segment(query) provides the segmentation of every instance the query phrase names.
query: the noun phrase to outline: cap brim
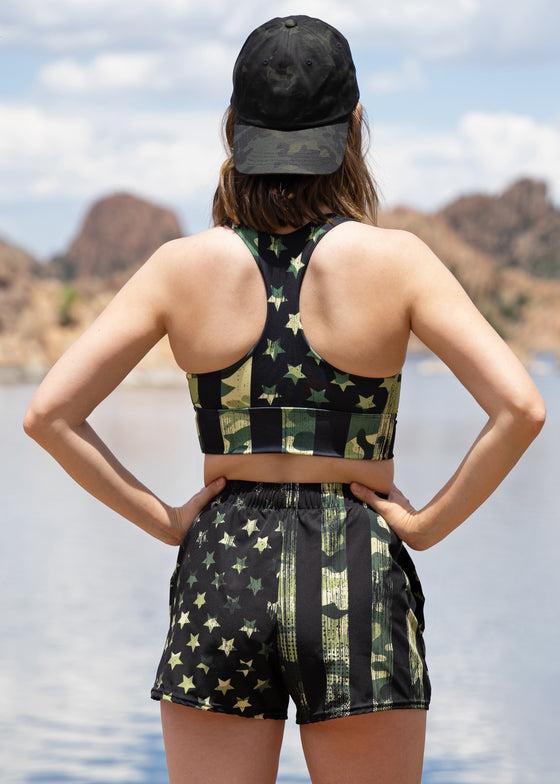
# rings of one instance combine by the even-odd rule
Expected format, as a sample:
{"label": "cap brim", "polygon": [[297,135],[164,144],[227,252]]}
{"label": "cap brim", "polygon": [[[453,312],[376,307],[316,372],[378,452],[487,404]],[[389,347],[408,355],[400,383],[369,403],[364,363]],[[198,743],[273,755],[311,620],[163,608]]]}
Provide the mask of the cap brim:
{"label": "cap brim", "polygon": [[348,129],[348,120],[331,125],[301,130],[284,131],[267,129],[236,122],[234,136],[234,166],[240,172],[246,174],[278,174],[282,173],[323,175],[332,173],[338,169],[342,163],[346,148]]}

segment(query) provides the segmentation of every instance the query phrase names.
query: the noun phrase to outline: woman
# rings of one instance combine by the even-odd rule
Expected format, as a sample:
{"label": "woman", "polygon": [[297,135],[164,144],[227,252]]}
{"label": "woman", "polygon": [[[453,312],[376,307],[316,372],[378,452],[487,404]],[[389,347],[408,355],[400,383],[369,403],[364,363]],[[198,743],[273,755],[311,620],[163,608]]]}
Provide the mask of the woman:
{"label": "woman", "polygon": [[[420,782],[430,688],[424,656],[421,587],[404,543],[418,551],[433,546],[461,524],[498,486],[543,426],[544,402],[520,363],[474,307],[453,276],[420,240],[410,234],[375,227],[376,192],[362,154],[362,115],[352,56],[343,35],[320,20],[300,16],[272,20],[250,34],[235,64],[233,93],[225,130],[230,150],[214,200],[214,229],[163,245],[120,291],[101,316],[55,365],[37,392],[26,415],[25,428],[89,492],[158,539],[181,548],[172,582],[170,630],[151,696],[160,701],[170,782],[275,782],[288,696],[294,698],[307,763],[313,782]],[[205,463],[205,488],[180,508],[171,508],[142,485],[123,467],[87,423],[87,417],[165,333],[179,366],[187,371]],[[488,422],[449,481],[422,510],[415,510],[393,483],[393,448],[400,378],[411,330],[452,369],[488,415]]]}

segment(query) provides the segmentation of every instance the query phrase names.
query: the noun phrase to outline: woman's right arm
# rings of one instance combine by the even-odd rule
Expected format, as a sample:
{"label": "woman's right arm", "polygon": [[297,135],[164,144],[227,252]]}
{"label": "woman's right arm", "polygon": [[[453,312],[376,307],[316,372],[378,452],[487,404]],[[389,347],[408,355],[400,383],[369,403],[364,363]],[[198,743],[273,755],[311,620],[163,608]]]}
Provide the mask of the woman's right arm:
{"label": "woman's right arm", "polygon": [[181,507],[173,507],[165,503],[126,469],[86,420],[94,409],[124,378],[157,341],[167,332],[166,315],[173,290],[173,274],[174,258],[179,252],[184,265],[183,244],[169,243],[156,252],[119,292],[99,317],[56,363],[39,387],[28,408],[24,422],[24,430],[54,457],[66,472],[91,495],[159,540],[174,545],[179,543],[198,512],[224,485],[223,478],[212,482]]}
{"label": "woman's right arm", "polygon": [[541,396],[523,365],[478,311],[455,278],[426,245],[411,234],[402,239],[399,261],[403,267],[403,290],[409,303],[411,329],[429,349],[442,359],[488,415],[488,420],[457,469],[447,482],[422,509],[415,510],[396,487],[386,501],[369,489],[359,485],[352,485],[354,493],[382,515],[399,536],[414,549],[426,549],[440,541],[467,519],[494,491],[511,470],[543,426],[545,419],[545,407]]}

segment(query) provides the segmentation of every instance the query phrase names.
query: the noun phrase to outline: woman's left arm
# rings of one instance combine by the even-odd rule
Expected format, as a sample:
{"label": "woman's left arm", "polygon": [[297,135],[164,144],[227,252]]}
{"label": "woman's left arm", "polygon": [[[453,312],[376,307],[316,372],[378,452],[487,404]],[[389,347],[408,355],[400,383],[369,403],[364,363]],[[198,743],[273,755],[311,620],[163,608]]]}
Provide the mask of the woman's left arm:
{"label": "woman's left arm", "polygon": [[443,360],[488,415],[488,420],[455,472],[446,483],[422,509],[416,510],[395,486],[387,500],[379,497],[371,489],[352,484],[353,493],[383,516],[400,537],[414,549],[425,549],[439,542],[469,517],[494,491],[511,470],[540,430],[544,422],[545,408],[538,390],[518,359],[482,316],[453,276],[426,246],[412,236],[407,240],[403,295],[409,299],[411,329],[431,350]]}
{"label": "woman's left arm", "polygon": [[93,410],[125,377],[166,332],[166,302],[169,296],[170,277],[176,245],[169,243],[158,250],[118,293],[99,317],[56,363],[39,387],[29,406],[24,419],[24,430],[55,458],[68,474],[94,497],[159,540],[175,545],[180,542],[191,522],[205,504],[223,487],[224,481],[219,479],[204,488],[182,507],[171,507],[156,496],[124,467],[88,423],[87,418]]}

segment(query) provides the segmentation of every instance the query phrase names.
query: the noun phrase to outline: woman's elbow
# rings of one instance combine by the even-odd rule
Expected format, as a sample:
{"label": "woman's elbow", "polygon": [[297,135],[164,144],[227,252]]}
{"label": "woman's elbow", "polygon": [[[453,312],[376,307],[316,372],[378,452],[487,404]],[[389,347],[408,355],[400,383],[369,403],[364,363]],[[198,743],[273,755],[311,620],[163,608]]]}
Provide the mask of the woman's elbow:
{"label": "woman's elbow", "polygon": [[50,413],[39,406],[32,401],[25,414],[23,421],[23,428],[25,433],[40,444],[44,444],[54,429],[54,419]]}
{"label": "woman's elbow", "polygon": [[23,429],[26,434],[33,439],[36,440],[41,429],[41,420],[42,418],[37,410],[31,404],[27,409],[23,421]]}
{"label": "woman's elbow", "polygon": [[535,435],[537,435],[543,427],[546,420],[546,407],[543,399],[539,395],[539,400],[535,402],[528,412],[531,424],[535,431]]}
{"label": "woman's elbow", "polygon": [[531,442],[539,433],[544,425],[546,418],[546,407],[544,401],[537,391],[522,407],[517,409],[516,416],[518,427],[522,429],[526,434]]}

